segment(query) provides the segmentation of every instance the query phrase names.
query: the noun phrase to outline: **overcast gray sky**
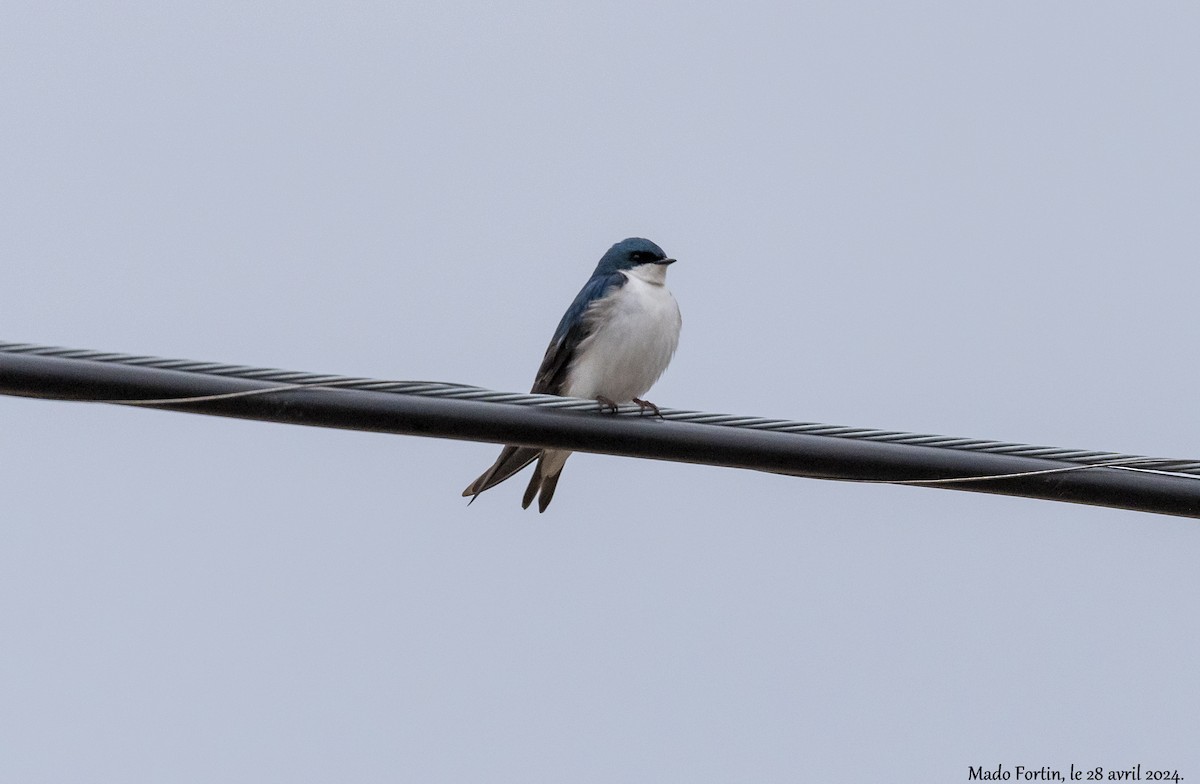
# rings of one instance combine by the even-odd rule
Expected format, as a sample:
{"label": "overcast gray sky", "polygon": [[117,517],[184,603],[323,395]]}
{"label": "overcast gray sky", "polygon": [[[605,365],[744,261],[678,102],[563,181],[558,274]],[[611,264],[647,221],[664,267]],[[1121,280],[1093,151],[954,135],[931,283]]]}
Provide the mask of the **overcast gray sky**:
{"label": "overcast gray sky", "polygon": [[[679,354],[649,398],[665,406],[1178,457],[1199,457],[1196,293],[1200,216],[1200,7],[1193,3],[441,3],[7,4],[0,15],[0,339],[388,378],[446,380],[524,392],[560,315],[612,241],[646,235],[679,259],[668,280],[685,316]],[[495,458],[493,445],[316,430],[141,410],[1,398],[0,629],[0,780],[17,782],[506,781],[967,781],[967,766],[1156,767],[1200,780],[1200,577],[1197,521],[942,490],[841,484],[588,454],[572,458],[546,515],[520,510],[521,478],[466,504],[460,490]]]}

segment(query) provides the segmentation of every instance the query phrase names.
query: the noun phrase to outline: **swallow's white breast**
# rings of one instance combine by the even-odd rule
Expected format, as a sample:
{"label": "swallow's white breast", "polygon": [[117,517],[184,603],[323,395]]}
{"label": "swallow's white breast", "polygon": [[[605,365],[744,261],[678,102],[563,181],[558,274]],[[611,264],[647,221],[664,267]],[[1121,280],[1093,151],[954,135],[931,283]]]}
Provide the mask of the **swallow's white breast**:
{"label": "swallow's white breast", "polygon": [[594,330],[580,345],[569,372],[564,395],[589,398],[605,397],[619,403],[642,397],[665,371],[677,347],[681,324],[681,316],[677,303],[664,284],[666,266],[647,264],[622,273],[628,282],[607,297],[592,304],[583,317],[594,325]]}

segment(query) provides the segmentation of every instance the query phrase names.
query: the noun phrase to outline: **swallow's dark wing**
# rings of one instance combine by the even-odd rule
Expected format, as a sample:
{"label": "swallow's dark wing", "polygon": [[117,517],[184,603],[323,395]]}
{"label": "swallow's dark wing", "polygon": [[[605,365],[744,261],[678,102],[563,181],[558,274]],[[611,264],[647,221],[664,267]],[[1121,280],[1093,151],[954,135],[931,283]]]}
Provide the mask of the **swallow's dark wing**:
{"label": "swallow's dark wing", "polygon": [[591,306],[625,284],[627,279],[622,273],[616,272],[610,274],[593,276],[583,287],[562,318],[548,347],[530,392],[542,394],[562,394],[568,371],[580,344],[590,335],[595,326],[585,316]]}
{"label": "swallow's dark wing", "polygon": [[[583,287],[562,318],[548,347],[530,392],[541,394],[560,394],[565,386],[566,376],[577,349],[594,327],[585,316],[590,306],[625,284],[627,278],[619,273],[594,276]],[[504,447],[494,464],[463,491],[463,496],[473,497],[513,476],[539,457],[541,449],[508,445]],[[550,500],[548,493],[541,508]]]}

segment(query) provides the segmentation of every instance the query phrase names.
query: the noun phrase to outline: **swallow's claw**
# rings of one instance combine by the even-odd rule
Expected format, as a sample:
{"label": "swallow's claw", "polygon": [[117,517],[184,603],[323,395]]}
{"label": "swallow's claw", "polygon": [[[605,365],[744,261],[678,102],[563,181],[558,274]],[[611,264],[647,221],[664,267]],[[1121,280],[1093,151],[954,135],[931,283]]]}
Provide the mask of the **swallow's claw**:
{"label": "swallow's claw", "polygon": [[638,405],[642,415],[648,410],[652,411],[654,415],[663,420],[662,414],[658,406],[651,402],[633,397],[633,402]]}
{"label": "swallow's claw", "polygon": [[614,415],[618,413],[618,404],[611,399],[604,396],[598,396],[596,399],[602,413],[610,413]]}

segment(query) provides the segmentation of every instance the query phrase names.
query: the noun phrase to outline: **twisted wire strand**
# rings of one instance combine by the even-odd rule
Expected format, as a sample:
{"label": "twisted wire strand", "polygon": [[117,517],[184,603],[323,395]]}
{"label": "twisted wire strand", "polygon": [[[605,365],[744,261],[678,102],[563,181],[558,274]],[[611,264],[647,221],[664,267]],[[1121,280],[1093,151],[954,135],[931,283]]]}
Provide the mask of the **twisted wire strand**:
{"label": "twisted wire strand", "polygon": [[[306,389],[348,389],[569,410],[595,411],[597,401],[548,395],[501,392],[473,386],[433,381],[395,381],[312,373],[218,363],[133,355],[21,343],[0,342],[0,351],[178,371],[259,381],[274,384],[267,388],[203,396],[160,399],[135,399],[94,401],[131,406],[153,406],[226,399]],[[661,415],[665,420],[729,427],[867,441],[1052,460],[1072,464],[1065,467],[1026,472],[948,479],[888,480],[890,484],[941,484],[1009,478],[1101,468],[1150,472],[1200,479],[1200,460],[1156,458],[1137,455],[855,427],[675,409],[661,408]],[[642,415],[641,408],[628,403],[618,408],[618,415]]]}

